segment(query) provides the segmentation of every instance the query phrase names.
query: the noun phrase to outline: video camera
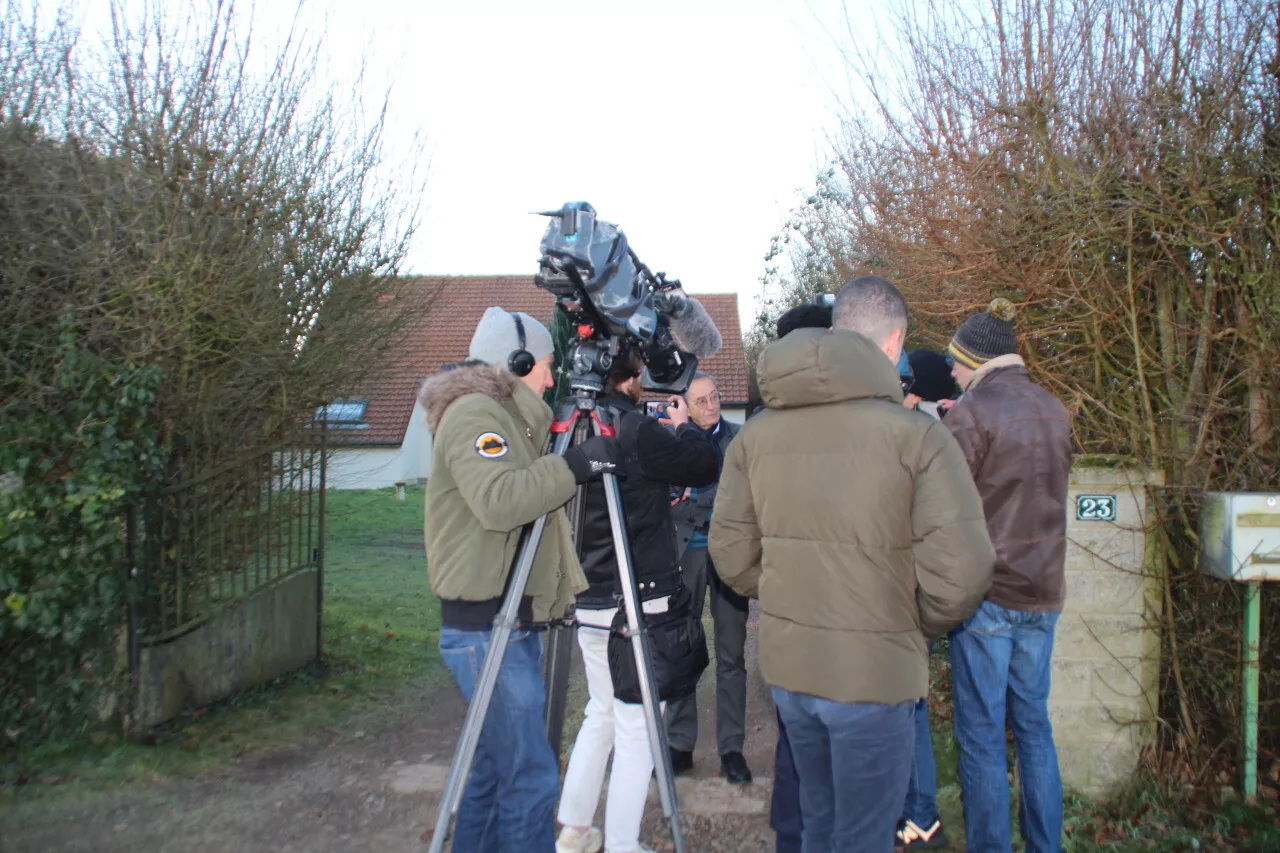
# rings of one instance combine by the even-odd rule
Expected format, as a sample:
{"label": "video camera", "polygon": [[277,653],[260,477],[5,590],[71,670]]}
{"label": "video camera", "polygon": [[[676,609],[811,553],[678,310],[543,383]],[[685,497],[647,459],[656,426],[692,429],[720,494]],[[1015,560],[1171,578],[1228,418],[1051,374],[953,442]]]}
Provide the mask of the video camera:
{"label": "video camera", "polygon": [[[573,391],[600,393],[613,361],[623,346],[636,346],[646,366],[642,381],[644,390],[681,394],[686,391],[697,368],[699,348],[707,358],[721,345],[718,333],[703,309],[685,295],[678,280],[667,280],[664,273],[653,274],[628,246],[626,235],[615,225],[597,218],[595,209],[586,202],[567,202],[561,209],[540,214],[552,218],[542,239],[536,284],[554,295],[576,332],[566,366]],[[671,333],[673,321],[687,343],[683,349]]]}

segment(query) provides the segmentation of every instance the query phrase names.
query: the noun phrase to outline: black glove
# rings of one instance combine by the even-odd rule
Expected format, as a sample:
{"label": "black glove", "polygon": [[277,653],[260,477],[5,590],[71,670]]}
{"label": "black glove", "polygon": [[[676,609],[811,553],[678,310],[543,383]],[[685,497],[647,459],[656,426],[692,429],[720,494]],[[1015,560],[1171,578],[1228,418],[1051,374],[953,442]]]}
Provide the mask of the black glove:
{"label": "black glove", "polygon": [[581,443],[570,448],[564,453],[564,458],[574,476],[576,482],[580,485],[603,474],[618,474],[621,466],[621,452],[615,439],[598,436],[594,436]]}

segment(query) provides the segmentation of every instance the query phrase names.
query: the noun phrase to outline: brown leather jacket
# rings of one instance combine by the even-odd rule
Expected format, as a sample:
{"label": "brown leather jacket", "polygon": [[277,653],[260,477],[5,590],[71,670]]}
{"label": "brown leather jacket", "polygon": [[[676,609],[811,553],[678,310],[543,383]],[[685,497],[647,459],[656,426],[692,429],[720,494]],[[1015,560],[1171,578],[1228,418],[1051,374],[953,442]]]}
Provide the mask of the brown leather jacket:
{"label": "brown leather jacket", "polygon": [[1057,398],[1033,382],[1017,356],[1006,356],[978,373],[961,399],[942,420],[957,440],[967,460],[983,503],[988,530],[997,555],[993,583],[986,599],[999,606],[1019,611],[1060,611],[1063,605],[1068,486],[1072,455],[1070,412]]}

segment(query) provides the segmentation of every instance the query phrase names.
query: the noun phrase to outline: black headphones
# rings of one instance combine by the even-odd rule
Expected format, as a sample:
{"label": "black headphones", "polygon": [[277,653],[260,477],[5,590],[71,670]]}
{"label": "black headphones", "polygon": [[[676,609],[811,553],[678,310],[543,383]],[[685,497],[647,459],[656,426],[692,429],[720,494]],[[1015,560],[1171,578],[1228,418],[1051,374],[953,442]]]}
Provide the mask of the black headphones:
{"label": "black headphones", "polygon": [[518,339],[519,348],[511,352],[508,359],[508,368],[510,372],[519,377],[529,376],[537,361],[532,354],[526,350],[526,338],[523,323],[518,313],[512,312],[512,316],[515,323]]}

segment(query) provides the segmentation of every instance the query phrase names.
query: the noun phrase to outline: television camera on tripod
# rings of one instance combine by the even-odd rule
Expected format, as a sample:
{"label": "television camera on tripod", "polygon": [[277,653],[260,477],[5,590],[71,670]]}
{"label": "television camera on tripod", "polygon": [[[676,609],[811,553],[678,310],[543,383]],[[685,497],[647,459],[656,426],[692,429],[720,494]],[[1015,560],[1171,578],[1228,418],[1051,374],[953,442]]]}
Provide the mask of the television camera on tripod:
{"label": "television camera on tripod", "polygon": [[[599,220],[589,203],[572,203],[544,215],[552,218],[542,240],[537,285],[553,294],[575,333],[561,368],[568,374],[570,393],[557,407],[551,430],[551,452],[561,455],[593,434],[607,436],[616,433],[617,415],[600,402],[611,367],[624,345],[639,353],[645,366],[641,381],[644,390],[683,394],[695,374],[699,358],[711,357],[720,347],[720,335],[701,305],[685,295],[678,282],[651,272],[628,246],[626,236],[613,224]],[[626,623],[623,635],[630,648],[636,690],[643,709],[657,774],[660,798],[677,852],[684,850],[669,751],[659,705],[660,691],[654,675],[649,635],[642,614],[617,480],[608,472],[602,477]],[[543,515],[524,530],[500,610],[494,619],[490,642],[447,779],[430,850],[442,851],[475,758],[477,745],[510,633],[518,623],[518,609],[546,522]],[[562,734],[573,624],[552,626],[546,653],[547,737],[558,755]],[[583,487],[569,504],[570,525],[579,543],[583,514]]]}

